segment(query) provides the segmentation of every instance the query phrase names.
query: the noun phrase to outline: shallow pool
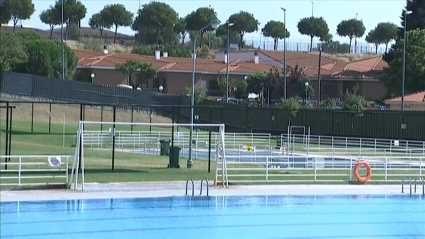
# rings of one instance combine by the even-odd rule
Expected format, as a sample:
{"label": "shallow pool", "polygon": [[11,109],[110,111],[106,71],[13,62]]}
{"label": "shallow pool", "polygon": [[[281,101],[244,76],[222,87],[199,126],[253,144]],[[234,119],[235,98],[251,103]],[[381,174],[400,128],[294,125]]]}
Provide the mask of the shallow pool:
{"label": "shallow pool", "polygon": [[404,196],[271,196],[233,197],[221,196],[219,197],[182,197],[129,199],[75,200],[1,203],[1,238],[145,238],[212,238],[216,239],[239,238],[425,238],[425,198]]}

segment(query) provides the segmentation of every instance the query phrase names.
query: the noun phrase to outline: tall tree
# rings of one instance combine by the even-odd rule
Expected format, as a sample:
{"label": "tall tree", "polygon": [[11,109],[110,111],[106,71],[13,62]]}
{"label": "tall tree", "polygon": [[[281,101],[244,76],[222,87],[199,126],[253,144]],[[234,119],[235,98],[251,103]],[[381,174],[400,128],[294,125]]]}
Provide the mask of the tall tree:
{"label": "tall tree", "polygon": [[13,33],[9,31],[0,31],[0,72],[8,71],[13,70],[16,65],[23,62],[27,61],[27,56],[24,50],[20,39]]}
{"label": "tall tree", "polygon": [[[417,29],[425,29],[425,1],[421,0],[417,0],[413,1],[406,1],[406,5],[403,9],[400,17],[401,21],[401,26],[398,32],[398,39],[403,39],[404,25],[405,18],[404,15],[404,11],[412,11],[412,13],[406,16],[407,20],[406,25],[406,31]],[[396,48],[399,44],[393,44],[390,50],[385,54],[383,59],[388,63],[389,63],[395,58],[395,54]]]}
{"label": "tall tree", "polygon": [[241,49],[244,47],[244,43],[243,38],[246,33],[251,33],[258,30],[259,22],[254,16],[252,13],[249,13],[244,11],[240,11],[239,13],[234,14],[230,16],[228,20],[229,22],[235,24],[232,26],[232,30],[239,32],[240,36],[240,40],[239,49]]}
{"label": "tall tree", "polygon": [[[407,32],[406,51],[405,86],[406,94],[425,90],[425,57],[424,59],[425,51],[425,29],[421,30],[418,29]],[[384,73],[380,80],[386,87],[390,95],[400,95],[401,91],[401,86],[402,62],[403,52],[402,48],[404,39],[400,39],[396,44],[395,58],[389,63],[389,67],[384,68]]]}
{"label": "tall tree", "polygon": [[174,35],[175,39],[175,32],[173,29],[174,25],[178,23],[178,15],[176,11],[169,5],[165,3],[161,2],[156,2],[154,1],[147,4],[143,5],[143,7],[138,13],[133,25],[133,30],[138,30],[142,28],[148,32],[150,32],[155,35],[156,44],[159,44],[160,41],[164,42],[166,35]]}
{"label": "tall tree", "polygon": [[181,45],[184,45],[186,36],[187,34],[186,26],[186,22],[184,18],[179,18],[177,22],[174,27],[174,31],[180,35],[181,43]]}
{"label": "tall tree", "polygon": [[350,46],[349,53],[351,53],[352,40],[354,37],[359,38],[361,38],[364,34],[366,30],[366,29],[361,20],[351,19],[349,20],[344,20],[339,23],[337,27],[337,34],[340,36],[349,38],[349,44]]}
{"label": "tall tree", "polygon": [[89,20],[89,26],[94,29],[98,29],[100,32],[100,39],[102,39],[104,29],[108,29],[112,27],[112,24],[104,19],[104,16],[100,13],[95,13],[97,14],[93,14],[92,16]]}
{"label": "tall tree", "polygon": [[[155,78],[157,75],[157,69],[153,68],[152,64],[139,61],[139,60],[130,59],[125,62],[121,64],[116,64],[115,69],[127,75],[129,81],[129,85],[130,85],[134,88],[132,89],[137,89],[142,83],[144,81]],[[133,76],[135,72],[138,72],[136,75],[136,81],[133,80]]]}
{"label": "tall tree", "polygon": [[9,2],[5,0],[0,0],[0,27],[1,29],[1,24],[8,24],[11,19],[10,9]]}
{"label": "tall tree", "polygon": [[8,3],[5,4],[10,7],[9,8],[10,13],[13,23],[13,31],[15,31],[16,26],[18,22],[18,21],[23,20],[29,19],[31,17],[35,10],[34,5],[31,0],[4,0]]}
{"label": "tall tree", "polygon": [[306,17],[308,18],[304,18],[299,21],[297,26],[299,31],[302,35],[306,35],[310,36],[310,53],[312,50],[313,38],[315,37],[322,38],[326,36],[329,32],[329,30],[328,26],[326,22],[322,17],[318,18],[312,17]]}
{"label": "tall tree", "polygon": [[383,43],[376,31],[374,28],[373,30],[369,31],[369,32],[366,37],[366,42],[370,43],[375,45],[375,54],[378,54],[378,49],[379,45]]}
{"label": "tall tree", "polygon": [[[195,34],[201,30],[201,29],[209,24],[213,21],[218,19],[217,14],[214,10],[213,8],[206,7],[202,7],[197,9],[197,10],[192,12],[185,17],[187,30],[196,32]],[[204,33],[209,31],[213,31],[214,29],[210,26],[209,26],[200,33],[200,39],[203,39]],[[202,41],[200,41],[200,47],[202,47]]]}
{"label": "tall tree", "polygon": [[[228,26],[225,24],[223,24],[219,26],[219,27],[216,31],[216,36],[221,38],[223,43],[223,47],[227,47],[227,35]],[[240,33],[232,29],[232,27],[230,27],[229,30],[229,40],[230,45],[234,44],[239,46],[240,40]]]}
{"label": "tall tree", "polygon": [[56,25],[60,25],[61,22],[55,17],[55,11],[52,6],[48,9],[43,11],[42,12],[40,15],[40,20],[44,23],[48,25],[49,25],[49,31],[50,31],[49,35],[49,39],[51,39],[54,28]]}
{"label": "tall tree", "polygon": [[[69,27],[73,24],[79,25],[78,24],[81,20],[81,19],[85,18],[87,11],[86,7],[79,1],[75,0],[63,0],[64,5],[63,8],[63,20],[65,25],[66,23],[65,36],[65,40],[67,39]],[[55,11],[55,21],[62,22],[62,0],[57,0],[54,7]]]}
{"label": "tall tree", "polygon": [[281,39],[285,38],[289,38],[290,34],[288,30],[286,28],[283,22],[271,20],[272,21],[267,22],[263,29],[261,30],[264,36],[267,37],[272,37],[274,40],[274,50],[277,50],[278,46],[278,40]]}
{"label": "tall tree", "polygon": [[376,34],[376,36],[380,39],[381,43],[386,45],[385,52],[387,52],[389,42],[390,42],[395,39],[396,39],[399,30],[395,24],[388,22],[386,23],[379,23],[374,30],[375,30]]}
{"label": "tall tree", "polygon": [[115,26],[114,43],[115,45],[116,41],[117,31],[118,27],[123,26],[123,27],[130,26],[132,26],[131,25],[133,21],[133,13],[130,13],[132,12],[126,10],[125,6],[121,4],[112,4],[104,7],[102,11],[100,13],[105,20],[105,23],[108,24]]}

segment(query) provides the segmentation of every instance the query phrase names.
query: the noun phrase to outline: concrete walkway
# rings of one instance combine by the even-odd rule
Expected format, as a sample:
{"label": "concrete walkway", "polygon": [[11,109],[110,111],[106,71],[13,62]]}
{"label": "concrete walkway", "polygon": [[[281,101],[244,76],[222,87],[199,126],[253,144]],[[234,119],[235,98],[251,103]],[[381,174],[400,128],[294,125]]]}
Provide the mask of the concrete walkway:
{"label": "concrete walkway", "polygon": [[[185,196],[185,182],[160,182],[156,183],[119,183],[97,184],[86,184],[84,192],[69,190],[43,190],[1,191],[0,198],[0,202],[23,201],[56,200],[91,199],[130,198],[166,197],[181,196]],[[288,195],[401,195],[401,185],[265,185],[263,186],[231,186],[226,189],[221,187],[209,186],[209,196],[233,196]],[[195,196],[199,195],[200,183],[195,183]],[[409,194],[409,187],[405,185],[405,194]],[[206,189],[204,184],[203,195],[206,195]],[[422,188],[419,188],[417,195],[422,192]],[[190,186],[187,193],[191,194]]]}

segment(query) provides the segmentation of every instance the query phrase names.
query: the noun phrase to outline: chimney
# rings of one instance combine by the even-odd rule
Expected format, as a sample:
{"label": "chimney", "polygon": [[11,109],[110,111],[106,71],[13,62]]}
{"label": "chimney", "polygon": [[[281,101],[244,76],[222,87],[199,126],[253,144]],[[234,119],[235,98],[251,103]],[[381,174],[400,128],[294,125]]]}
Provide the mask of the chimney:
{"label": "chimney", "polygon": [[108,49],[106,45],[104,45],[103,53],[106,54],[108,54]]}
{"label": "chimney", "polygon": [[224,59],[224,63],[226,63],[227,65],[228,59],[228,54],[226,50],[225,52]]}
{"label": "chimney", "polygon": [[255,52],[254,55],[254,63],[257,64],[259,63],[259,57],[257,52]]}
{"label": "chimney", "polygon": [[159,50],[155,50],[155,59],[158,60],[160,59],[160,51]]}
{"label": "chimney", "polygon": [[168,52],[163,52],[163,56],[164,58],[168,57]]}

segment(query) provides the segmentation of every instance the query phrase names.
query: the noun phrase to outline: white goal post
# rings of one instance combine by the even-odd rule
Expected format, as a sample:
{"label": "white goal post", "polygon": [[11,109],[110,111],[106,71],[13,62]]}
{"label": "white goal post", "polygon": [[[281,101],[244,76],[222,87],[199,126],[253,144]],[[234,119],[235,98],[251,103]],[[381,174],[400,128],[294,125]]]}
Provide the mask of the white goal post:
{"label": "white goal post", "polygon": [[[130,138],[140,143],[140,138],[149,135],[149,139],[155,141],[155,144],[159,145],[160,139],[159,134],[166,135],[171,138],[172,144],[180,137],[187,132],[189,134],[189,129],[196,130],[205,130],[214,131],[214,138],[210,137],[211,141],[207,144],[211,144],[210,148],[213,153],[213,159],[216,163],[215,174],[215,178],[214,182],[218,183],[218,177],[221,176],[221,182],[223,186],[228,186],[226,161],[225,158],[225,124],[196,124],[174,123],[148,123],[114,122],[84,121],[80,121],[78,125],[75,154],[69,181],[72,189],[85,191],[85,146],[92,145],[84,141],[97,140],[104,146],[104,142],[108,142],[114,151],[116,146],[115,142],[124,139],[119,139],[126,137],[124,140]],[[108,130],[93,131],[97,127],[101,127]],[[191,146],[190,140],[185,139],[187,144]],[[150,132],[145,132],[147,127]],[[131,132],[127,130],[131,126]],[[139,128],[139,131],[133,128]],[[146,145],[146,138],[144,142]]]}

